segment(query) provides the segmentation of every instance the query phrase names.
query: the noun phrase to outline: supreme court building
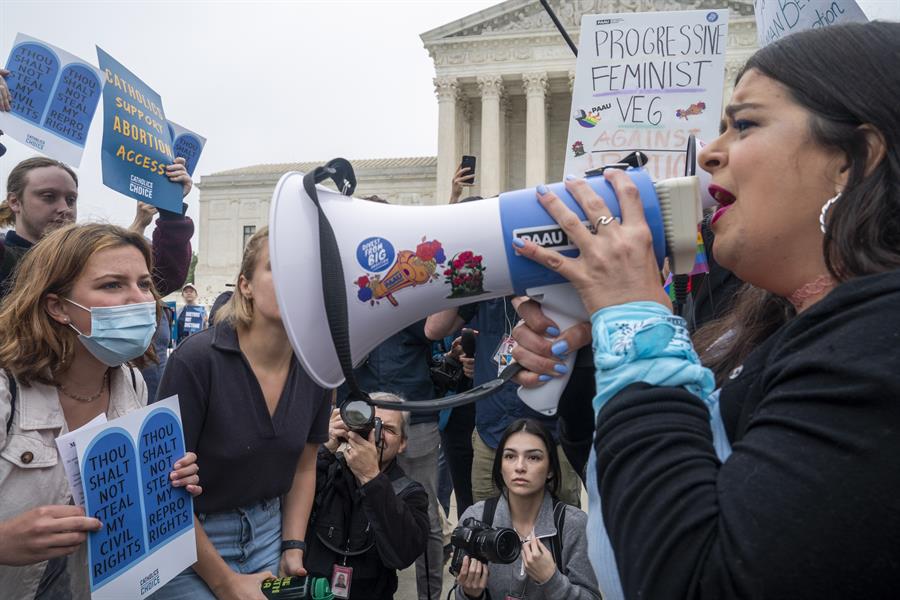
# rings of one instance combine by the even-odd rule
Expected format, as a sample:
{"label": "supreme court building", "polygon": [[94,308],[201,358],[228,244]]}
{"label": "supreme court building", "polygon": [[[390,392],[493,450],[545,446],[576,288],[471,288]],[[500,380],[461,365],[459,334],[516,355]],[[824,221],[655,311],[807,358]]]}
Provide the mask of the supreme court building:
{"label": "supreme court building", "polygon": [[[397,204],[434,204],[448,201],[452,179],[462,154],[478,156],[478,181],[465,194],[492,197],[501,192],[562,179],[576,59],[537,0],[508,0],[420,35],[435,65],[435,91],[438,108],[438,157],[388,158],[352,161],[360,183],[355,196],[363,196],[375,193]],[[258,228],[267,224],[270,197],[279,178],[287,171],[309,171],[328,159],[322,156],[322,161],[249,166],[202,176],[200,183],[200,249],[195,278],[202,301],[209,303],[237,276],[244,242]],[[577,45],[582,14],[730,8],[724,96],[727,102],[736,73],[757,47],[752,0],[550,0],[550,4]]]}

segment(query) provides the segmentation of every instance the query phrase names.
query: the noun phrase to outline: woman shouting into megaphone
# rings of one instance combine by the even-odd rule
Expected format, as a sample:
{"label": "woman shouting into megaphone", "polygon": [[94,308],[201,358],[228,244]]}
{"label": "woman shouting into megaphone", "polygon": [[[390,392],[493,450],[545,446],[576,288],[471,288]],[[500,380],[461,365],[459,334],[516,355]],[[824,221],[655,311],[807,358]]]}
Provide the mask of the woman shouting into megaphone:
{"label": "woman shouting into megaphone", "polygon": [[[728,106],[724,133],[700,153],[700,165],[712,174],[710,192],[720,205],[712,217],[715,260],[751,285],[790,302],[792,316],[724,377],[725,384],[716,391],[712,372],[700,364],[682,319],[674,316],[661,286],[637,190],[628,177],[614,170],[606,175],[621,202],[622,221],[612,220],[601,199],[580,179],[569,178],[567,187],[596,227],[594,234],[553,194],[539,185],[537,198],[581,250],[575,259],[517,240],[515,250],[570,279],[590,314],[597,392],[593,400],[596,428],[588,468],[590,554],[605,598],[803,598],[890,597],[900,582],[900,480],[896,476],[896,457],[900,451],[900,377],[897,373],[900,282],[900,79],[881,75],[900,70],[900,24],[872,22],[796,33],[761,49],[744,66]],[[739,319],[718,343],[731,352],[745,332]]]}

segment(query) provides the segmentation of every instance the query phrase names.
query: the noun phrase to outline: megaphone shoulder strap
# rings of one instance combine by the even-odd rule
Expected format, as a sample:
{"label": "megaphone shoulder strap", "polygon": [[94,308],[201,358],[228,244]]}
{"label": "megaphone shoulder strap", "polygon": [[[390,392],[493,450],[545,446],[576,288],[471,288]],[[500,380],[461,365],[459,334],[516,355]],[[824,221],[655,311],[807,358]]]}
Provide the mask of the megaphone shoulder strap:
{"label": "megaphone shoulder strap", "polygon": [[315,185],[330,178],[344,195],[352,194],[356,186],[356,179],[351,164],[344,158],[336,158],[306,174],[303,179],[304,190],[316,206],[318,217],[321,268],[325,310],[329,327],[339,362],[349,390],[348,399],[361,399],[368,400],[368,394],[361,390],[353,372],[350,344],[347,300],[344,282],[344,276],[338,243],[334,231],[321,206]]}

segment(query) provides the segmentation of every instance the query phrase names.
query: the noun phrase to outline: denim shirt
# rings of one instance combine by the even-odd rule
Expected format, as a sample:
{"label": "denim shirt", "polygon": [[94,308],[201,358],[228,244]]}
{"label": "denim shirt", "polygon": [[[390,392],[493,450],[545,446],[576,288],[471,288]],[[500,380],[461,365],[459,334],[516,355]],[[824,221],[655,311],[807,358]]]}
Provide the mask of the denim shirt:
{"label": "denim shirt", "polygon": [[[432,400],[436,394],[431,378],[430,363],[432,352],[432,342],[425,337],[424,330],[425,320],[421,320],[396,333],[372,350],[367,358],[354,372],[360,387],[367,392],[386,392],[398,395],[408,401]],[[414,413],[411,418],[411,424],[438,421],[438,412],[431,413]],[[346,383],[338,389],[338,397],[341,401],[348,393]]]}
{"label": "denim shirt", "polygon": [[[514,296],[480,301],[477,305],[477,328],[474,385],[479,385],[498,377],[498,365],[494,360],[494,356],[504,336],[510,333],[518,318],[511,301]],[[557,418],[543,415],[531,409],[520,400],[517,394],[518,384],[507,382],[494,393],[476,402],[476,428],[482,440],[491,448],[496,448],[504,431],[515,419],[528,417],[539,420],[550,429],[556,440],[557,436]]]}

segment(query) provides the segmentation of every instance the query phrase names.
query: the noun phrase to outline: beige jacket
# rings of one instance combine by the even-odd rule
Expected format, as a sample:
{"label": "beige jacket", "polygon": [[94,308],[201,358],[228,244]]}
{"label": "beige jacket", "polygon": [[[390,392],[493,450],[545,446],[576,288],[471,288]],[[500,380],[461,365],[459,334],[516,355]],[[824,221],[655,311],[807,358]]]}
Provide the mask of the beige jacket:
{"label": "beige jacket", "polygon": [[[62,505],[72,503],[72,498],[54,439],[68,431],[55,387],[35,382],[32,386],[25,387],[17,382],[17,395],[11,429],[7,435],[6,424],[10,414],[11,398],[6,372],[0,369],[0,523],[31,509],[46,505]],[[148,392],[140,372],[134,368],[134,385],[131,370],[125,365],[111,371],[110,384],[110,400],[107,418],[114,419],[146,405]],[[21,567],[0,566],[0,600],[20,600],[34,597],[46,565],[42,563]],[[82,545],[81,549],[69,557],[68,568],[73,600],[90,599],[86,558],[86,546]]]}

